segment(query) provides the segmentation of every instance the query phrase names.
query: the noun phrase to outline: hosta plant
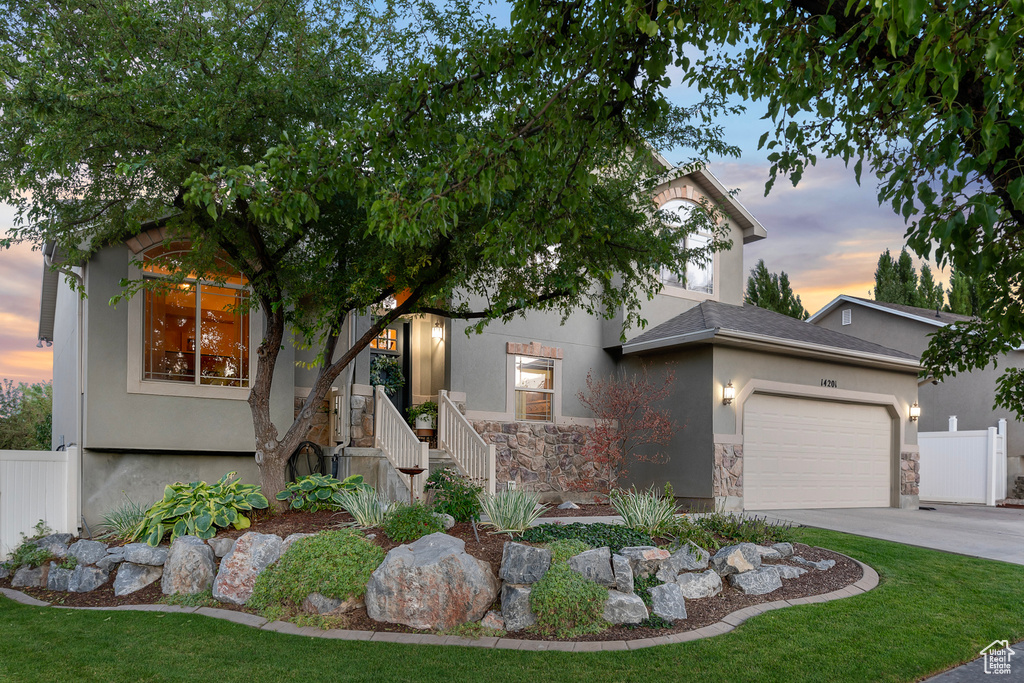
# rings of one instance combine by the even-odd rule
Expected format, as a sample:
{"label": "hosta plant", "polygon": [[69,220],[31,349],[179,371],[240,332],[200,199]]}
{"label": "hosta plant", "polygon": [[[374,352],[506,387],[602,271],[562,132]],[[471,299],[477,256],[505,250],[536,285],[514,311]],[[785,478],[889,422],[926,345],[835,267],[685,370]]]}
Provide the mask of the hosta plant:
{"label": "hosta plant", "polygon": [[538,505],[539,497],[535,494],[517,488],[500,492],[494,495],[488,494],[480,494],[479,499],[481,506],[489,519],[488,525],[495,527],[497,532],[511,532],[518,533],[524,531],[546,510],[547,506]]}
{"label": "hosta plant", "polygon": [[322,509],[337,510],[342,508],[341,495],[343,491],[352,491],[363,487],[370,488],[364,483],[362,475],[351,475],[341,482],[332,476],[314,473],[288,483],[286,489],[278,493],[276,497],[280,501],[290,500],[290,509],[314,512]]}
{"label": "hosta plant", "polygon": [[179,482],[166,487],[163,498],[148,509],[135,537],[144,539],[147,544],[156,547],[169,532],[172,543],[178,536],[191,535],[204,539],[212,538],[218,529],[231,525],[238,530],[250,527],[250,520],[243,513],[256,509],[268,508],[268,500],[261,494],[259,485],[245,485],[239,480],[232,480],[237,472],[228,472],[214,485],[201,481],[184,484]]}

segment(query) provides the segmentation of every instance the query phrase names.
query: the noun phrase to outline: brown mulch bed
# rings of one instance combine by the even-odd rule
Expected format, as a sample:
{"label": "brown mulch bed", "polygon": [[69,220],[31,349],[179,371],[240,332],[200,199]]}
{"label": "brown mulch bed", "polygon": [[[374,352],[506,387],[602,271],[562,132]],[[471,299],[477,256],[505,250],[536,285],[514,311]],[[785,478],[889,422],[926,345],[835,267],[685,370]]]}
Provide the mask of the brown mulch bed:
{"label": "brown mulch bed", "polygon": [[[810,560],[835,559],[837,564],[827,572],[811,569],[800,578],[785,580],[781,589],[763,596],[747,596],[724,581],[723,592],[716,597],[686,601],[688,619],[677,622],[672,628],[631,628],[616,626],[597,634],[578,637],[574,640],[629,640],[667,635],[692,630],[713,624],[732,612],[756,604],[832,592],[862,579],[862,570],[855,562],[828,550],[795,543],[796,553]],[[58,605],[81,607],[98,607],[158,603],[162,597],[159,581],[135,593],[120,597],[113,595],[112,581],[94,591],[87,593],[67,593],[28,588],[18,589],[38,599]],[[312,513],[287,512],[280,515],[258,517],[249,530],[286,536],[292,533],[317,531],[336,527],[352,519],[345,513],[326,512]],[[476,536],[470,523],[460,523],[447,533],[465,540],[467,553],[488,561],[496,575],[499,569],[504,545],[510,538],[503,534],[491,534],[478,525]],[[424,633],[401,625],[376,622],[369,618],[364,608],[332,621],[332,627],[393,632]],[[398,546],[379,529],[369,529],[366,533],[386,551]],[[508,635],[513,638],[536,640],[560,640],[551,636],[536,633],[519,632]],[[253,609],[218,603],[219,608],[254,613]],[[220,531],[219,536],[237,537],[246,531],[232,530]],[[0,586],[10,588],[11,578],[0,580]],[[785,560],[764,564],[786,564]],[[497,599],[493,609],[500,609]]]}
{"label": "brown mulch bed", "polygon": [[587,504],[579,503],[579,509],[558,509],[556,505],[552,505],[540,516],[544,518],[604,516],[615,516],[618,514],[612,506],[607,504]]}

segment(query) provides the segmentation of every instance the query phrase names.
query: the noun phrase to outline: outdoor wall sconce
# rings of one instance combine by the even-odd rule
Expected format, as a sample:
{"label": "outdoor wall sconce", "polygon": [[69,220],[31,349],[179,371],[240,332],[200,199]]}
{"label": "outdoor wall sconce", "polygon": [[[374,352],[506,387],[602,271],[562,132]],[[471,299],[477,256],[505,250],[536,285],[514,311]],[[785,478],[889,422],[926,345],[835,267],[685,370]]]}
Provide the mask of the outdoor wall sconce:
{"label": "outdoor wall sconce", "polygon": [[443,327],[440,322],[435,322],[434,326],[432,327],[431,334],[432,339],[436,339],[440,340],[443,339]]}
{"label": "outdoor wall sconce", "polygon": [[735,390],[731,381],[723,387],[723,405],[730,405],[735,397]]}
{"label": "outdoor wall sconce", "polygon": [[920,416],[921,410],[919,405],[916,401],[909,407],[909,420],[912,422],[916,422]]}

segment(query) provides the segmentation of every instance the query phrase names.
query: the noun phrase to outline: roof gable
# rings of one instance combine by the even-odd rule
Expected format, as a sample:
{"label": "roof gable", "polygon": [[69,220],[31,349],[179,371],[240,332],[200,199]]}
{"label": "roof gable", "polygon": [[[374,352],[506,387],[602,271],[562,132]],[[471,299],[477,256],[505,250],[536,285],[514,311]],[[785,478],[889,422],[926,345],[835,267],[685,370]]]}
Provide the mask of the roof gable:
{"label": "roof gable", "polygon": [[892,315],[901,318],[909,319],[938,327],[943,327],[947,325],[972,319],[972,317],[941,311],[867,299],[843,294],[839,296],[809,318],[807,322],[815,323],[829,314],[844,303],[858,305]]}

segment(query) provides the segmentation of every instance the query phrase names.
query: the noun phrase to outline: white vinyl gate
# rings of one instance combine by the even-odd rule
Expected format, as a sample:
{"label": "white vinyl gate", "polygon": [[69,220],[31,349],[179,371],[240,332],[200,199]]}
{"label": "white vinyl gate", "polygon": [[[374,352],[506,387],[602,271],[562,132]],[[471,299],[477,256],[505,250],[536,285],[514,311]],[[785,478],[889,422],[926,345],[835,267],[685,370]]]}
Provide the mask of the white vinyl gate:
{"label": "white vinyl gate", "polygon": [[919,432],[918,439],[920,454],[920,477],[919,496],[921,501],[982,504],[991,506],[1006,496],[1006,420],[999,420],[999,428],[991,427],[986,430],[956,431],[956,419],[951,417],[949,432]]}
{"label": "white vinyl gate", "polygon": [[0,451],[0,562],[21,542],[21,535],[32,536],[35,525],[41,520],[55,532],[78,534],[78,466],[77,449],[72,447],[65,451]]}

